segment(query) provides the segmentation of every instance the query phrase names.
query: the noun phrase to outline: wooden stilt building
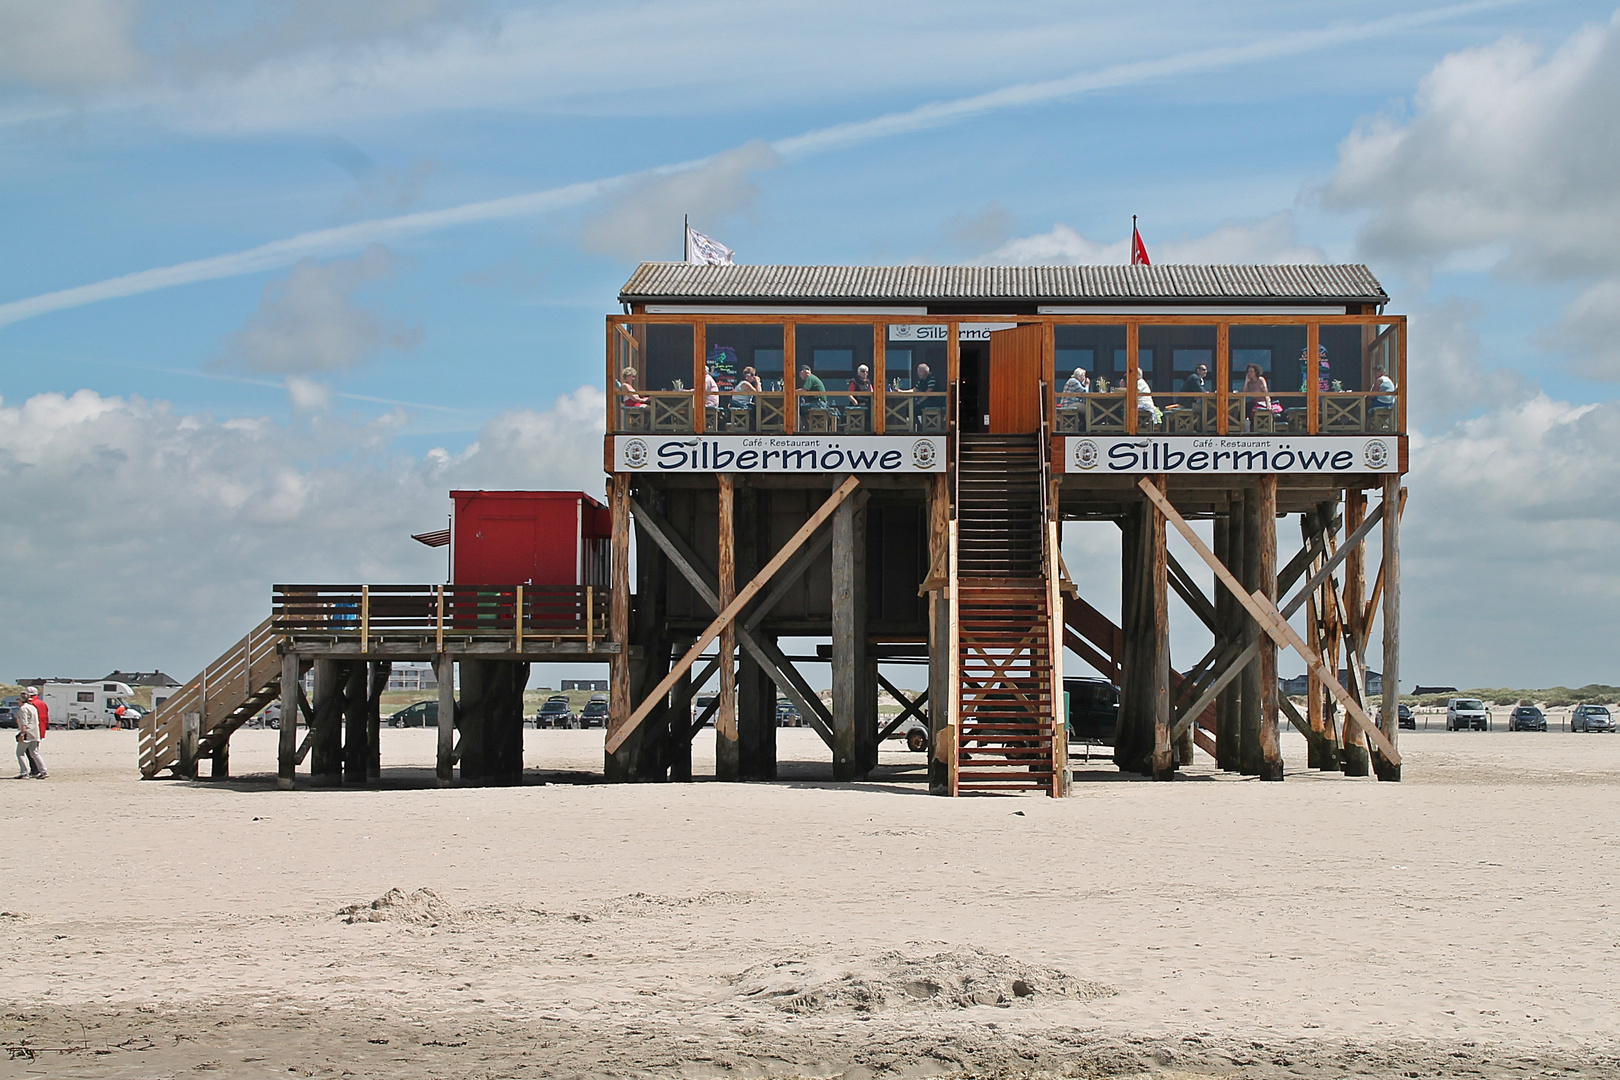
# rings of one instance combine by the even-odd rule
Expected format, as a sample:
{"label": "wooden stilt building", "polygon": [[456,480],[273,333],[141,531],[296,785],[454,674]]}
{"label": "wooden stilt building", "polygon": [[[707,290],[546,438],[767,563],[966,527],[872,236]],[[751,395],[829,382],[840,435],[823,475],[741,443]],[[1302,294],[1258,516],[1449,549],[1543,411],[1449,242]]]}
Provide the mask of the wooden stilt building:
{"label": "wooden stilt building", "polygon": [[[306,758],[313,784],[376,780],[380,692],[393,660],[432,660],[439,675],[438,781],[517,782],[522,770],[522,692],[531,662],[608,662],[611,675],[604,772],[613,781],[689,780],[693,740],[713,718],[720,780],[775,777],[778,701],[791,704],[825,741],[836,780],[859,781],[875,769],[882,740],[912,718],[927,721],[930,789],[938,794],[1025,789],[1063,796],[1071,779],[1063,656],[1073,654],[1119,689],[1111,752],[1120,769],[1167,780],[1203,752],[1221,769],[1281,780],[1280,721],[1305,734],[1312,768],[1398,780],[1399,528],[1407,454],[1405,324],[1365,266],[866,267],[717,266],[644,263],[621,291],[622,313],[607,317],[606,509],[593,510],[602,541],[569,584],[277,587],[274,614],[141,723],[141,772],[195,776],[202,757],[226,774],[230,734],[274,699],[309,726],[301,745],[292,722],[281,724],[280,781],[289,787]],[[1078,593],[1060,552],[1066,522],[1114,522],[1120,538],[1121,618],[1116,624]],[[1199,658],[1171,654],[1171,595],[1207,628],[1214,644]],[[831,703],[823,702],[781,642],[823,641],[814,656],[832,667]],[[1279,691],[1278,649],[1293,649],[1310,672],[1303,711]],[[904,691],[884,676],[881,664],[926,664],[926,688]],[[1369,696],[1367,653],[1375,626],[1383,627],[1381,702]],[[1168,545],[1178,532],[1215,579],[1212,595]],[[1279,567],[1278,521],[1297,516],[1302,547]],[[880,721],[880,689],[901,702],[900,716]],[[694,692],[718,676],[719,694],[695,711]],[[299,687],[313,665],[313,702]]]}
{"label": "wooden stilt building", "polygon": [[[1121,688],[1113,755],[1120,768],[1167,779],[1199,748],[1222,768],[1282,780],[1278,725],[1283,718],[1307,735],[1312,767],[1398,780],[1399,510],[1405,461],[1405,318],[1385,313],[1386,293],[1364,266],[921,267],[703,266],[649,262],[628,281],[607,327],[609,402],[605,462],[613,527],[610,639],[616,643],[605,771],[616,781],[688,778],[692,741],[708,717],[691,712],[692,691],[717,675],[717,770],[727,780],[773,777],[776,697],[788,699],[826,741],[837,779],[858,780],[873,770],[885,734],[876,706],[882,686],[932,729],[930,783],[935,792],[1032,789],[1063,795],[1069,778],[1062,658],[1070,650]],[[1060,554],[1065,521],[1114,521],[1121,536],[1122,618],[1117,626],[1077,593]],[[1172,663],[1168,611],[1172,593],[1208,627],[1215,645],[1193,663]],[[778,645],[780,638],[826,638],[832,703],[824,704]],[[1311,673],[1304,712],[1278,691],[1278,648],[1296,650]],[[903,658],[928,664],[927,690],[909,695],[882,678],[878,664]],[[1181,532],[1217,580],[1212,596],[1166,546],[1169,532]],[[1383,702],[1368,699],[1366,652],[1382,610]],[[1279,568],[1277,521],[1297,515],[1304,547]],[[1384,541],[1377,580],[1368,594],[1366,546],[1376,528]],[[1188,522],[1213,521],[1211,545]],[[1287,622],[1304,607],[1305,638]]]}

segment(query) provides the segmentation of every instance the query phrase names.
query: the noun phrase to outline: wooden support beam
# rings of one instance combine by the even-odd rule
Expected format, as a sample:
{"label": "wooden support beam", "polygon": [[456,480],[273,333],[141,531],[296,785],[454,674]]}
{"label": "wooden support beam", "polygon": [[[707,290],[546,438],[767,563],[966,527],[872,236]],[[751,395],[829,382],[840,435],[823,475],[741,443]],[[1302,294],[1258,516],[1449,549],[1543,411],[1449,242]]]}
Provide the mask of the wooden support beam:
{"label": "wooden support beam", "polygon": [[315,661],[314,696],[315,713],[311,727],[311,783],[320,786],[334,786],[341,783],[342,773],[341,747],[342,743],[342,713],[344,682],[347,675],[346,662],[325,659]]}
{"label": "wooden support beam", "polygon": [[609,638],[620,646],[620,651],[610,662],[609,714],[606,734],[610,736],[623,728],[629,717],[631,695],[630,623],[630,589],[629,555],[631,527],[631,477],[617,472],[610,478],[608,491],[612,526],[610,558]]}
{"label": "wooden support beam", "polygon": [[[1208,682],[1198,698],[1177,719],[1176,730],[1190,725],[1198,707],[1215,701],[1217,707],[1216,756],[1218,767],[1225,771],[1234,771],[1239,768],[1241,691],[1234,683],[1231,673],[1239,670],[1228,659],[1225,664],[1217,663],[1215,678]],[[1216,518],[1214,532],[1217,555],[1225,566],[1240,565],[1243,536],[1243,521],[1241,511],[1229,499],[1226,512]],[[1215,589],[1215,601],[1221,614],[1221,639],[1226,650],[1242,649],[1242,610],[1226,589]]]}
{"label": "wooden support beam", "polygon": [[[1267,638],[1261,642],[1260,659],[1262,708],[1260,734],[1261,758],[1260,776],[1262,780],[1281,781],[1284,776],[1278,729],[1278,701],[1280,694],[1277,665],[1277,646],[1275,640]],[[1259,542],[1259,581],[1256,595],[1263,595],[1274,611],[1279,598],[1276,571],[1277,476],[1273,472],[1260,475],[1258,484],[1260,533]]]}
{"label": "wooden support beam", "polygon": [[301,681],[301,663],[296,653],[286,652],[281,655],[281,715],[278,742],[278,768],[277,787],[289,790],[294,787],[296,774],[297,729],[300,712]]}
{"label": "wooden support beam", "polygon": [[[1381,562],[1379,570],[1375,578],[1375,583],[1362,616],[1362,635],[1360,646],[1364,654],[1368,641],[1373,615],[1377,611],[1385,580],[1385,565]],[[1408,491],[1402,487],[1400,498],[1400,512],[1403,516]],[[1384,508],[1381,504],[1378,511],[1382,512]]]}
{"label": "wooden support beam", "polygon": [[1212,569],[1222,584],[1226,586],[1266,633],[1281,646],[1292,648],[1312,667],[1316,668],[1324,683],[1394,764],[1400,764],[1399,755],[1377,729],[1360,705],[1354,701],[1332,673],[1326,671],[1318,655],[1294,633],[1283,615],[1262,592],[1243,594],[1241,585],[1213,555],[1193,530],[1158,489],[1144,478],[1139,486]]}
{"label": "wooden support beam", "polygon": [[440,653],[435,658],[436,673],[438,682],[438,701],[436,763],[436,784],[441,787],[448,786],[453,781],[455,716],[456,707],[455,688],[455,661],[449,653]]}
{"label": "wooden support beam", "polygon": [[1169,572],[1168,583],[1206,627],[1214,634],[1220,634],[1219,621],[1213,603],[1202,593],[1201,589],[1175,557],[1167,551],[1168,568]]}
{"label": "wooden support beam", "polygon": [[[1334,601],[1342,638],[1349,645],[1344,660],[1354,690],[1359,694],[1364,674],[1360,659],[1361,651],[1354,646],[1365,638],[1362,620],[1365,579],[1366,554],[1363,540],[1382,513],[1381,505],[1369,517],[1365,492],[1358,488],[1346,490],[1345,519],[1350,535],[1335,553],[1345,559],[1345,579],[1342,595],[1335,593]],[[1341,743],[1341,767],[1346,776],[1362,777],[1370,774],[1371,766],[1366,742],[1358,728],[1347,719],[1343,727]]]}
{"label": "wooden support beam", "polygon": [[[842,502],[833,517],[831,620],[831,658],[833,703],[833,773],[835,781],[863,780],[875,762],[871,760],[875,750],[875,715],[867,717],[865,688],[867,661],[865,561],[866,538],[864,500],[859,496]],[[869,734],[864,730],[869,722],[874,730]]]}
{"label": "wooden support beam", "polygon": [[[722,628],[719,638],[719,690],[716,726],[716,779],[734,781],[740,779],[740,749],[738,737],[736,687],[737,636],[735,623],[729,623]],[[718,475],[718,606],[723,610],[734,600],[736,588],[736,542],[735,479],[730,473]]]}
{"label": "wooden support beam", "polygon": [[851,475],[829,497],[772,559],[699,636],[691,648],[635,710],[620,729],[608,737],[606,749],[611,753],[617,750],[674,683],[718,635],[723,627],[734,622],[738,614],[763,588],[780,568],[859,486],[859,478]]}
{"label": "wooden support beam", "polygon": [[[1382,681],[1382,700],[1378,727],[1391,750],[1398,746],[1399,730],[1400,561],[1399,531],[1406,492],[1400,485],[1400,475],[1390,474],[1385,477],[1383,487],[1384,522],[1382,562],[1378,580],[1384,587]],[[1378,780],[1397,782],[1402,778],[1399,757],[1379,753],[1373,763]],[[1398,509],[1392,514],[1386,510],[1393,501]]]}
{"label": "wooden support beam", "polygon": [[879,743],[887,739],[910,717],[914,717],[926,724],[930,718],[922,712],[922,707],[929,699],[929,690],[925,689],[914,699],[908,698],[880,673],[876,677],[877,683],[902,705],[902,711],[881,730],[878,737]]}
{"label": "wooden support beam", "polygon": [[368,705],[369,701],[368,662],[361,660],[346,662],[343,686],[343,730],[344,741],[342,757],[343,782],[352,785],[365,785],[370,757]]}
{"label": "wooden support beam", "polygon": [[[1243,619],[1245,641],[1255,646],[1252,658],[1241,675],[1240,740],[1239,770],[1245,775],[1259,775],[1262,769],[1263,753],[1261,730],[1265,705],[1261,664],[1261,656],[1264,633],[1255,621]],[[1262,518],[1259,492],[1252,486],[1244,490],[1243,503],[1245,539],[1244,557],[1241,567],[1241,592],[1245,594],[1259,588],[1262,544],[1262,534],[1267,529],[1274,529],[1274,523]]]}
{"label": "wooden support beam", "polygon": [[[750,621],[737,627],[738,640],[749,654],[765,671],[830,747],[832,743],[832,715],[774,643],[755,634],[753,627],[785,593],[784,582],[791,584],[791,577],[785,577],[759,605]],[[637,522],[663,551],[668,560],[687,580],[696,595],[717,614],[722,610],[714,582],[701,568],[697,556],[674,529],[658,515],[631,498],[629,507]],[[795,557],[782,567],[781,575],[802,575],[811,562]],[[823,548],[832,541],[830,530],[824,534]]]}
{"label": "wooden support beam", "polygon": [[[952,669],[950,615],[955,602],[940,589],[928,591],[928,633],[929,637],[928,694],[934,705],[928,710],[931,747],[928,764],[929,790],[931,794],[944,795],[950,792],[949,765],[938,753],[950,724],[950,690],[948,684]],[[943,565],[948,583],[950,565],[950,491],[947,475],[934,473],[929,482],[927,512],[930,565]]]}
{"label": "wooden support beam", "polygon": [[[1152,680],[1150,694],[1153,728],[1152,773],[1155,780],[1170,780],[1174,778],[1176,763],[1170,731],[1171,715],[1170,657],[1168,607],[1169,554],[1167,550],[1166,519],[1158,503],[1154,503],[1148,522],[1148,570],[1151,580],[1151,637],[1148,644]],[[1160,474],[1143,480],[1162,495],[1167,489],[1167,476]]]}

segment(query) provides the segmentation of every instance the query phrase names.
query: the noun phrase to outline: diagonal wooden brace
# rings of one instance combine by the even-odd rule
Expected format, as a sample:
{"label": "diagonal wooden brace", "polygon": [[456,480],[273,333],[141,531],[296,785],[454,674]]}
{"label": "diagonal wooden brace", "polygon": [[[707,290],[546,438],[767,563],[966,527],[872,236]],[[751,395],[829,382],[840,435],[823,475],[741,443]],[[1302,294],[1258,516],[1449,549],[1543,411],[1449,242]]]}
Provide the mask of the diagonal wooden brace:
{"label": "diagonal wooden brace", "polygon": [[[1208,548],[1165,496],[1145,477],[1138,486],[1166,518],[1182,535],[1262,629],[1281,646],[1294,649],[1346,710],[1348,716],[1361,726],[1390,763],[1400,765],[1400,758],[1393,745],[1322,661],[1318,655],[1294,632],[1278,609],[1261,590],[1246,594],[1241,584]],[[1306,585],[1306,593],[1314,586]]]}
{"label": "diagonal wooden brace", "polygon": [[[820,532],[779,570],[775,587],[758,604],[746,622],[736,626],[738,642],[772,679],[830,748],[833,740],[831,714],[770,638],[758,638],[752,632],[821,551],[831,544],[831,531]],[[663,519],[631,498],[630,507],[638,523],[664,552],[674,567],[685,577],[695,593],[712,611],[719,613],[721,606],[712,574],[705,574],[695,553]],[[697,680],[698,686],[707,680],[706,676]]]}
{"label": "diagonal wooden brace", "polygon": [[734,623],[737,617],[769,582],[774,575],[832,514],[860,485],[859,477],[849,476],[829,497],[782,548],[715,618],[698,637],[689,650],[641,703],[619,729],[608,734],[605,746],[607,753],[615,753],[664,696],[727,625]]}

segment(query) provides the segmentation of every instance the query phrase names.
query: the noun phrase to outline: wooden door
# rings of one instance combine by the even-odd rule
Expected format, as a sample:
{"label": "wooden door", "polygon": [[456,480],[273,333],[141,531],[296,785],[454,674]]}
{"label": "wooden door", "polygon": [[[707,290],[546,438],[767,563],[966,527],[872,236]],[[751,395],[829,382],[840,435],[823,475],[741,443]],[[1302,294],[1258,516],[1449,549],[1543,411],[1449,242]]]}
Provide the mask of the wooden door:
{"label": "wooden door", "polygon": [[989,432],[997,434],[1035,433],[1040,430],[1041,406],[1039,386],[1044,370],[1043,359],[1044,327],[1039,324],[1027,324],[1011,329],[991,332],[990,337],[990,355]]}

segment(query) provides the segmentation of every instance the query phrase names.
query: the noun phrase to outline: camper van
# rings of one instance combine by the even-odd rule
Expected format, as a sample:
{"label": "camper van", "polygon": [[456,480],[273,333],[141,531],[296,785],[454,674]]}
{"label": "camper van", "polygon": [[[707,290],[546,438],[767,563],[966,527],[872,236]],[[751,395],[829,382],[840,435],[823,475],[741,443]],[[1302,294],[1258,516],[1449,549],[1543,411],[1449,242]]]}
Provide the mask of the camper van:
{"label": "camper van", "polygon": [[125,682],[51,682],[40,685],[41,696],[49,709],[49,727],[60,729],[101,728],[117,728],[121,722],[116,710],[121,706],[126,708],[125,722],[132,725],[141,712],[132,702],[133,692]]}

